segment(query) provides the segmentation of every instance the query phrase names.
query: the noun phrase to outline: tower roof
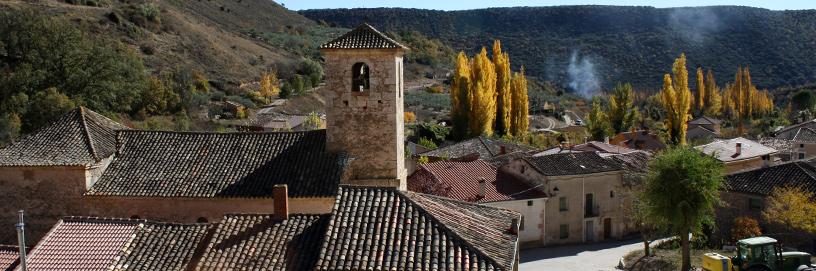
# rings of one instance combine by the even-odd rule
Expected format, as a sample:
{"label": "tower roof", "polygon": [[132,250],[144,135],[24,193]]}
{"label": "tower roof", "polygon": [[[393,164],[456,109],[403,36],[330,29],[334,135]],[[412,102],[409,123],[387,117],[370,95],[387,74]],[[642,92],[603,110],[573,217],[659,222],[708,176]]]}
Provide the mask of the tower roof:
{"label": "tower roof", "polygon": [[321,49],[408,49],[407,47],[388,37],[368,24],[364,23],[353,30],[339,37],[320,46]]}

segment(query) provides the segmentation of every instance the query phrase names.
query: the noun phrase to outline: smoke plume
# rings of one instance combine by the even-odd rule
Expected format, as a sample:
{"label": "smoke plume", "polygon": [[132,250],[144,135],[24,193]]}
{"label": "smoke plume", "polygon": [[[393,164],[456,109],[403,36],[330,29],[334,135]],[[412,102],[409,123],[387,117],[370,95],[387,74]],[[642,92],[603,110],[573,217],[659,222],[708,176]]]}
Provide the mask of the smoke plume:
{"label": "smoke plume", "polygon": [[596,73],[595,64],[589,56],[579,56],[578,50],[574,50],[571,55],[569,64],[567,70],[569,81],[569,87],[577,93],[586,98],[590,98],[596,95],[600,90],[600,82]]}

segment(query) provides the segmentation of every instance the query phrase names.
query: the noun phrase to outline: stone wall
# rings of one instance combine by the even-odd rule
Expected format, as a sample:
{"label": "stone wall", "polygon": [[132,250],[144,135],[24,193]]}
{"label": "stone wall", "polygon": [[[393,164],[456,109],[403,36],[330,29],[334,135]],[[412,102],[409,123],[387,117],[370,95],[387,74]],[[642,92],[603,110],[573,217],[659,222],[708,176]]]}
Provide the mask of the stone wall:
{"label": "stone wall", "polygon": [[[354,159],[350,166],[351,175],[347,183],[360,185],[383,186],[395,186],[404,189],[407,175],[404,158],[404,145],[402,57],[403,52],[399,49],[357,50],[337,50],[323,50],[326,66],[326,88],[324,92],[327,102],[327,148],[331,151],[345,151]],[[352,65],[360,62],[366,63],[370,70],[369,84],[371,89],[361,92],[352,92]]]}
{"label": "stone wall", "polygon": [[81,214],[82,207],[80,199],[85,190],[85,186],[88,179],[86,169],[83,165],[76,167],[0,167],[0,194],[4,196],[0,200],[0,244],[17,244],[16,235],[17,211],[23,209],[26,213],[27,243],[32,246],[63,216]]}
{"label": "stone wall", "polygon": [[[203,218],[210,222],[218,222],[226,214],[244,213],[253,214],[274,214],[274,200],[270,198],[151,198],[99,197],[86,197],[82,200],[88,208],[84,215],[104,217],[122,217],[126,218],[135,217],[166,222],[194,223]],[[330,213],[335,200],[333,196],[323,198],[289,198],[289,212],[293,214],[297,213],[314,214],[323,214]]]}

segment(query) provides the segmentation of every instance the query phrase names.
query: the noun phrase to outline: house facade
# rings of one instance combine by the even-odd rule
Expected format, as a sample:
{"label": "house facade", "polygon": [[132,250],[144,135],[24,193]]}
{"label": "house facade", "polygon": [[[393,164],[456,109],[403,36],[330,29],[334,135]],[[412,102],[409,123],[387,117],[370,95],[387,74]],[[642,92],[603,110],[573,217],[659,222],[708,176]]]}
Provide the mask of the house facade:
{"label": "house facade", "polygon": [[619,163],[601,157],[593,152],[582,152],[580,153],[567,153],[518,159],[504,166],[500,170],[535,187],[549,196],[545,209],[544,245],[549,245],[588,242],[618,239],[630,234],[635,230],[628,219],[627,210],[631,209],[632,197],[631,188],[623,184],[623,169]]}
{"label": "house facade", "polygon": [[408,177],[408,187],[409,191],[429,194],[477,204],[496,207],[515,211],[521,214],[521,220],[519,224],[519,241],[521,247],[537,247],[545,245],[544,241],[545,233],[545,209],[548,199],[547,194],[526,183],[515,179],[511,176],[498,171],[495,167],[483,160],[475,160],[466,162],[448,161],[435,162],[419,165],[418,170]]}

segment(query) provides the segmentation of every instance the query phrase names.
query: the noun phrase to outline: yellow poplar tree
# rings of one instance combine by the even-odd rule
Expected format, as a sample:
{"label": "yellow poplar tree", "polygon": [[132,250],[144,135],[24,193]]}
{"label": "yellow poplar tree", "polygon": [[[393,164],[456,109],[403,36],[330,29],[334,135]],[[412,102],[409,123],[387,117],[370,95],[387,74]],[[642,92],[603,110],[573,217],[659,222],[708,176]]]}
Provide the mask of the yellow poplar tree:
{"label": "yellow poplar tree", "polygon": [[276,97],[277,97],[280,91],[280,82],[277,77],[276,72],[272,71],[273,72],[266,72],[262,73],[260,81],[260,85],[259,94],[267,100],[267,102]]}
{"label": "yellow poplar tree", "polygon": [[722,96],[719,89],[717,87],[713,72],[709,69],[706,76],[705,85],[705,91],[707,98],[705,105],[704,114],[713,117],[719,116],[721,114],[722,102]]}
{"label": "yellow poplar tree", "polygon": [[511,108],[511,133],[514,137],[519,138],[523,137],[527,132],[529,125],[528,114],[529,116],[528,108],[527,81],[524,72],[524,68],[522,67],[520,72],[514,74],[511,81],[511,97],[512,103]]}
{"label": "yellow poplar tree", "polygon": [[773,221],[773,223],[780,224],[788,228],[812,233],[816,233],[816,216],[812,216],[816,211],[816,203],[813,199],[815,195],[807,190],[799,187],[782,187],[774,189],[771,195],[767,199],[765,208],[762,213],[763,218],[768,221]]}
{"label": "yellow poplar tree", "polygon": [[485,135],[490,136],[493,132],[493,126],[496,115],[496,100],[497,96],[496,85],[496,74],[495,67],[488,56],[486,48],[483,47],[480,53],[474,57],[472,62],[471,75],[470,92],[472,96],[469,119],[469,125],[471,136]]}
{"label": "yellow poplar tree", "polygon": [[453,130],[455,135],[462,138],[468,134],[468,120],[471,102],[470,87],[470,61],[463,51],[457,55],[455,66],[455,68],[451,84],[450,94],[452,106],[451,111],[451,115],[453,122]]}
{"label": "yellow poplar tree", "polygon": [[702,68],[698,66],[696,73],[697,100],[695,106],[696,104],[696,112],[700,114],[704,112],[707,103],[706,100],[708,94],[706,91],[704,80],[704,74]]}
{"label": "yellow poplar tree", "polygon": [[496,128],[498,133],[503,134],[511,133],[511,120],[510,111],[512,110],[512,106],[510,88],[511,73],[510,66],[509,57],[507,53],[503,53],[501,47],[501,43],[499,40],[495,40],[493,46],[493,64],[495,65],[496,77],[497,106],[496,119]]}
{"label": "yellow poplar tree", "polygon": [[666,126],[670,141],[675,144],[680,145],[686,145],[686,139],[687,122],[690,116],[689,112],[691,105],[692,95],[688,87],[688,72],[686,68],[686,57],[682,53],[681,56],[675,60],[672,70],[673,75],[665,74],[663,88],[660,94],[661,102],[666,112]]}

